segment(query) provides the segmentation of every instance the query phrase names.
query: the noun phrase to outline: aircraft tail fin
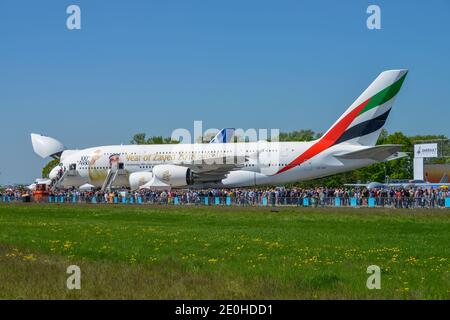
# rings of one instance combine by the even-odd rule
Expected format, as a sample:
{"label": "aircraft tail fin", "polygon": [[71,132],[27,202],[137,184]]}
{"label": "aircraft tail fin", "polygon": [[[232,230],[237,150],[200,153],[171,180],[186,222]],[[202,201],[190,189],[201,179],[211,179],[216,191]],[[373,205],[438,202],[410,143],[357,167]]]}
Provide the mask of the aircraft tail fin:
{"label": "aircraft tail fin", "polygon": [[[387,118],[393,104],[396,96],[400,89],[408,72],[407,70],[389,70],[381,73],[372,83],[355,101],[333,125],[323,136],[312,144],[309,148],[290,163],[279,170],[277,174],[284,172],[296,166],[313,157],[324,150],[338,144],[343,143],[371,147],[375,146],[382,128]],[[383,153],[382,151],[377,157],[382,157]],[[373,149],[378,152],[379,149]],[[389,160],[394,158],[390,157]]]}
{"label": "aircraft tail fin", "polygon": [[232,137],[233,138],[235,130],[234,128],[223,128],[223,129],[219,131],[215,137],[209,142],[212,143],[227,143],[231,142]]}
{"label": "aircraft tail fin", "polygon": [[371,84],[354,102],[344,113],[322,137],[321,139],[328,142],[327,144],[349,143],[370,146],[374,146],[385,123],[397,95],[406,77],[408,70],[401,69],[399,70],[390,70],[382,72]]}

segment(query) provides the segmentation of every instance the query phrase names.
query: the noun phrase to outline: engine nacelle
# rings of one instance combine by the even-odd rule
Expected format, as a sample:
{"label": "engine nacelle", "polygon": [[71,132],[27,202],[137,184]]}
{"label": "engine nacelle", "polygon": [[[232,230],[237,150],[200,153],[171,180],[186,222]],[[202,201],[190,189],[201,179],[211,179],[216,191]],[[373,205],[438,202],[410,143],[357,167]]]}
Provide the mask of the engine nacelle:
{"label": "engine nacelle", "polygon": [[193,184],[193,175],[191,169],[186,167],[174,165],[158,165],[153,168],[153,173],[156,178],[172,187],[180,187],[187,186]]}
{"label": "engine nacelle", "polygon": [[148,172],[134,172],[136,173],[131,173],[129,176],[129,182],[131,190],[135,190],[139,189],[139,187],[145,184],[151,180],[153,176],[152,177],[152,173]]}

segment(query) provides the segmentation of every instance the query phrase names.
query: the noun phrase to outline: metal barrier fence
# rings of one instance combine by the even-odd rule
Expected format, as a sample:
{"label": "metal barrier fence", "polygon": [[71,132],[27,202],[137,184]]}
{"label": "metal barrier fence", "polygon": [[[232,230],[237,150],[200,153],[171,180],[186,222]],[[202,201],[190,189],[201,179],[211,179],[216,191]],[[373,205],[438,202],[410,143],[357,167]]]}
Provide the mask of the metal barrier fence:
{"label": "metal barrier fence", "polygon": [[[186,205],[209,206],[287,206],[310,207],[378,207],[405,208],[450,208],[450,197],[422,197],[418,198],[408,197],[334,197],[322,198],[311,196],[285,197],[279,196],[256,196],[252,197],[234,196],[201,196],[189,197],[184,195],[180,196],[155,197],[143,195],[130,195],[123,197],[119,195],[113,197],[101,195],[84,196],[70,195],[59,195],[57,196],[50,196],[46,199],[40,202],[55,204],[61,203],[72,204],[87,203],[92,204],[133,204],[142,205],[146,204],[155,205]],[[32,198],[25,199],[12,196],[0,196],[0,202],[8,203],[17,202],[34,202]]]}

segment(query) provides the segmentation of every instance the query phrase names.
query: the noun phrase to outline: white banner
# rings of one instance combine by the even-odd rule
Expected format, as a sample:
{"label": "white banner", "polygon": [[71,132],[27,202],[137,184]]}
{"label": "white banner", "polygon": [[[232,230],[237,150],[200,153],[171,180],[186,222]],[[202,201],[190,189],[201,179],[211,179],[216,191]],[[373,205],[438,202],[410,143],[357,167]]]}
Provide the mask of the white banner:
{"label": "white banner", "polygon": [[438,155],[438,150],[437,143],[432,143],[428,144],[418,144],[414,146],[414,157],[417,158],[428,158],[437,157]]}

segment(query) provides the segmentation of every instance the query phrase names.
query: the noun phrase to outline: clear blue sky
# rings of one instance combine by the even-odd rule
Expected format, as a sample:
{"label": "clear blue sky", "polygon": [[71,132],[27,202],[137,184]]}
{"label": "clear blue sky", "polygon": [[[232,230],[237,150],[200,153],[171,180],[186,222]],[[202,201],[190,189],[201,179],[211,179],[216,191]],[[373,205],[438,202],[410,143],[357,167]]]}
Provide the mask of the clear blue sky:
{"label": "clear blue sky", "polygon": [[[206,127],[277,128],[283,131],[309,128],[319,132],[326,130],[381,71],[392,68],[409,68],[410,72],[387,123],[388,131],[402,131],[408,134],[450,134],[449,124],[450,112],[450,2],[446,0],[418,1],[274,1],[231,1],[182,0],[154,1],[58,1],[0,0],[0,98],[1,120],[0,183],[28,183],[38,176],[45,161],[37,157],[32,151],[29,134],[35,132],[53,136],[73,149],[97,145],[128,143],[133,133],[144,132],[150,135],[170,135],[173,128],[192,128],[194,120],[203,120]],[[382,11],[382,30],[372,31],[366,28],[366,10],[369,4],[378,4]],[[66,7],[74,3],[81,7],[82,30],[69,31],[66,27]]]}

